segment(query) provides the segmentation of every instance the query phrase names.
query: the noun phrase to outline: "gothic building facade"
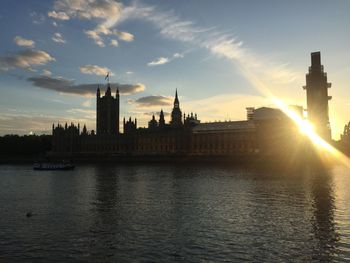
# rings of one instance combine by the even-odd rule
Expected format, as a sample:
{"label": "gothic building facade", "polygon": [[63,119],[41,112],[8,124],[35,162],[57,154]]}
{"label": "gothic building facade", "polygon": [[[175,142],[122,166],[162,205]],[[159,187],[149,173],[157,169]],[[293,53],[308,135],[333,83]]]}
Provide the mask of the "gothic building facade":
{"label": "gothic building facade", "polygon": [[[123,132],[119,133],[119,105],[120,99],[118,89],[113,97],[110,85],[108,84],[105,94],[102,98],[98,87],[97,92],[96,131],[87,132],[86,127],[80,132],[80,127],[72,124],[64,127],[60,125],[53,127],[53,155],[62,156],[69,155],[79,158],[95,158],[99,156],[119,157],[124,156],[221,156],[227,157],[269,155],[280,155],[283,144],[283,152],[289,156],[302,144],[298,127],[279,109],[263,107],[261,108],[247,107],[247,120],[201,123],[196,113],[182,114],[177,89],[175,95],[169,123],[166,122],[164,113],[162,108],[158,116],[153,115],[146,128],[139,128],[136,119],[130,117],[123,120]],[[306,78],[307,103],[309,119],[317,125],[317,130],[326,138],[330,138],[328,111],[328,97],[327,88],[331,86],[327,82],[327,77],[320,62],[320,53],[311,53],[312,63]],[[303,107],[295,106],[294,110],[303,116]]]}
{"label": "gothic building facade", "polygon": [[99,86],[97,89],[96,102],[96,127],[97,135],[109,134],[119,134],[119,121],[120,101],[120,97],[118,88],[116,91],[115,98],[112,94],[110,85],[108,82],[108,86],[104,96],[101,97],[100,90]]}

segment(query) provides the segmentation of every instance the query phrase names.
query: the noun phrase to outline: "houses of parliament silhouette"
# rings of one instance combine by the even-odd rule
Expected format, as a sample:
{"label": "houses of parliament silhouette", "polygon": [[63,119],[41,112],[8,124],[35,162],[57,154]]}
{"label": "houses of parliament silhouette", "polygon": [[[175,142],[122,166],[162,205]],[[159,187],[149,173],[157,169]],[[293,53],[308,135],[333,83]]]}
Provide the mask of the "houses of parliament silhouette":
{"label": "houses of parliament silhouette", "polygon": [[[153,115],[148,124],[148,128],[137,128],[137,119],[128,118],[123,120],[123,132],[119,132],[120,98],[118,88],[113,95],[109,82],[103,97],[99,88],[97,88],[96,101],[96,131],[88,132],[85,125],[80,131],[80,125],[57,125],[52,127],[52,154],[58,156],[90,157],[105,156],[207,156],[211,157],[220,156],[230,157],[281,154],[281,146],[286,155],[294,152],[300,143],[300,133],[298,127],[279,109],[265,107],[259,108],[247,107],[247,120],[203,123],[199,120],[197,114],[182,114],[178,94],[176,89],[170,123],[166,123],[163,110],[160,111],[159,118]],[[313,52],[311,56],[311,65],[306,76],[306,85],[302,88],[306,89],[308,120],[315,126],[316,132],[326,140],[331,140],[331,133],[328,110],[328,102],[331,98],[328,94],[328,89],[332,86],[327,81],[327,76],[321,64],[321,52]],[[303,118],[303,108],[299,106],[291,106],[299,115]]]}

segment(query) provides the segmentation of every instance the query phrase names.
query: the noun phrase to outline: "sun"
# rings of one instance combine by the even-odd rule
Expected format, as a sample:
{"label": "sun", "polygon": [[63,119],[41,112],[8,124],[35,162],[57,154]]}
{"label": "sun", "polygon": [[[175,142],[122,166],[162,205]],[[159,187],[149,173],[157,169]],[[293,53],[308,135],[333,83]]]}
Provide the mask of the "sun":
{"label": "sun", "polygon": [[308,138],[317,149],[320,152],[326,153],[334,157],[333,160],[337,161],[350,168],[350,161],[348,157],[334,147],[315,132],[313,125],[309,121],[304,119],[298,114],[293,110],[288,107],[283,101],[273,96],[271,99],[273,103],[293,121],[298,127],[302,134],[308,137]]}
{"label": "sun", "polygon": [[310,135],[315,133],[313,124],[312,123],[305,119],[301,121],[299,126],[298,126],[301,133],[305,135]]}

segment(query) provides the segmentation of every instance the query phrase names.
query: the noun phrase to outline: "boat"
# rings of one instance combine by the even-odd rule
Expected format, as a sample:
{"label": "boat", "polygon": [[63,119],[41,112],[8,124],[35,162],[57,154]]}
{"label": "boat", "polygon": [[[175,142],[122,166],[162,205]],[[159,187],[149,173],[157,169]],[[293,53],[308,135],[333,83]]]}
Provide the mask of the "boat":
{"label": "boat", "polygon": [[72,170],[76,167],[73,164],[69,163],[59,163],[43,162],[39,162],[41,163],[36,163],[33,165],[33,169],[36,170]]}

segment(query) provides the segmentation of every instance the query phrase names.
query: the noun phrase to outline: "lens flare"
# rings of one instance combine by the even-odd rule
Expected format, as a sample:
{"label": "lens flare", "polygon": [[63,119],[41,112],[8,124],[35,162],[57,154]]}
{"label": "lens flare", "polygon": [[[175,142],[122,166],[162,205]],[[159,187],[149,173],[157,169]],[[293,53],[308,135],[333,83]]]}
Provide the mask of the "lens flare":
{"label": "lens flare", "polygon": [[312,124],[304,119],[298,114],[293,110],[288,107],[282,100],[275,97],[263,82],[259,79],[249,70],[241,64],[236,64],[239,68],[248,81],[261,93],[268,98],[270,98],[274,105],[278,108],[290,118],[309,139],[315,147],[320,153],[324,153],[328,154],[335,163],[339,163],[349,168],[350,168],[350,159],[344,154],[338,150],[317,134],[314,130]]}

